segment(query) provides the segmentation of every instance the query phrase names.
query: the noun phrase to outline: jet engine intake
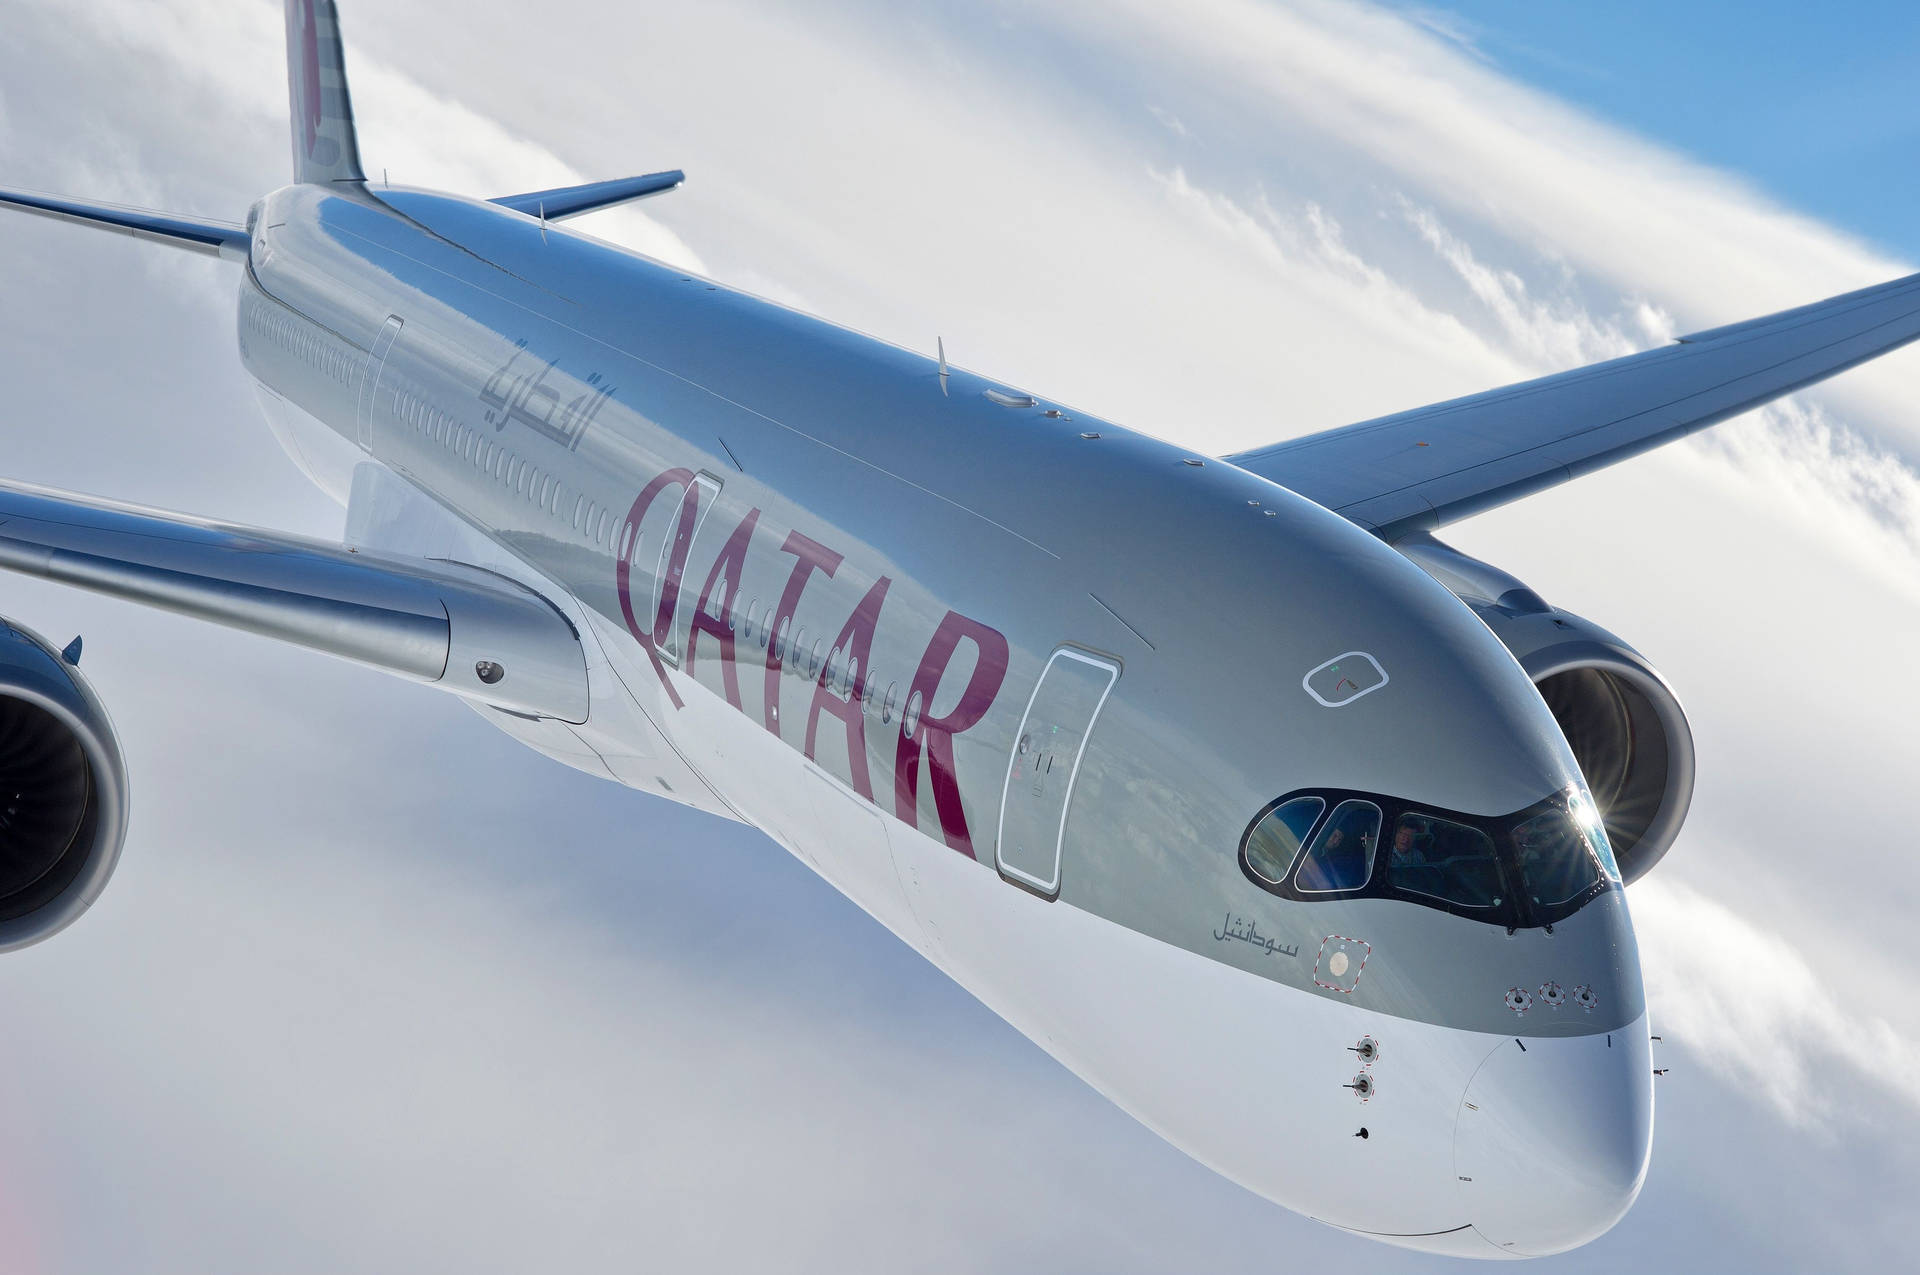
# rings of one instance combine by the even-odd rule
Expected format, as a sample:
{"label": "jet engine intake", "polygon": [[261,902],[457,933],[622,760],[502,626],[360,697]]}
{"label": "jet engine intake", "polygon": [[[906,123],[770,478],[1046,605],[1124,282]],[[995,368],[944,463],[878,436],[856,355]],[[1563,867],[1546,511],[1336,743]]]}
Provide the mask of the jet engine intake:
{"label": "jet engine intake", "polygon": [[100,895],[118,859],[126,828],[127,786],[120,746],[102,705],[74,666],[35,633],[0,619],[0,952],[27,946],[65,928]]}
{"label": "jet engine intake", "polygon": [[1612,633],[1577,615],[1552,607],[1523,582],[1422,532],[1399,540],[1394,546],[1466,602],[1511,652],[1534,683],[1563,732],[1602,815],[1611,847],[1627,883],[1642,877],[1671,848],[1689,809],[1695,777],[1694,745],[1686,715],[1668,683],[1644,656]]}

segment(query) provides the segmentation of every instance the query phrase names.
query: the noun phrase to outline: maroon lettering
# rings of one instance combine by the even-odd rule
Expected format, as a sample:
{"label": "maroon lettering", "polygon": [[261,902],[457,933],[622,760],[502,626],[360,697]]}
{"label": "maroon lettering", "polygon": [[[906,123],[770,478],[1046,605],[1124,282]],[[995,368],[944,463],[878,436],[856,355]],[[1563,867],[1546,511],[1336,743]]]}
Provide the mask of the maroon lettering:
{"label": "maroon lettering", "polygon": [[[703,633],[711,634],[719,643],[724,690],[729,703],[735,710],[743,710],[736,667],[734,612],[751,539],[761,511],[756,508],[750,510],[725,543],[706,580],[690,624],[685,662],[685,673],[693,677],[697,638]],[[714,595],[717,585],[725,588],[718,610],[714,610]]]}
{"label": "maroon lettering", "polygon": [[870,656],[879,614],[891,581],[881,576],[862,599],[832,645],[854,669],[854,680],[849,695],[844,699],[829,687],[829,675],[836,665],[831,656],[818,677],[807,719],[804,752],[809,761],[815,759],[816,732],[822,711],[840,718],[846,731],[850,780],[856,792],[870,803],[873,799],[864,733],[865,721],[863,709]]}
{"label": "maroon lettering", "polygon": [[[910,735],[904,717],[896,748],[895,771],[896,817],[917,827],[920,769],[923,752],[930,768],[930,784],[946,845],[975,858],[955,767],[953,737],[977,724],[991,707],[1004,681],[1010,658],[1008,642],[998,631],[950,610],[935,632],[910,684],[906,703],[912,705],[918,695],[920,720]],[[935,693],[962,640],[971,641],[979,652],[974,669],[957,705],[943,717],[931,716]]]}
{"label": "maroon lettering", "polygon": [[702,490],[697,483],[690,483],[686,488],[678,513],[672,545],[666,557],[665,574],[659,590],[659,598],[653,623],[653,640],[656,647],[669,643],[688,557],[698,520],[698,506]]}
{"label": "maroon lettering", "polygon": [[765,676],[765,726],[771,732],[779,736],[780,677],[786,651],[786,634],[782,631],[794,616],[800,596],[812,572],[818,569],[830,578],[843,560],[843,556],[797,531],[790,532],[781,550],[795,555],[796,559],[775,614],[767,620],[770,634]]}
{"label": "maroon lettering", "polygon": [[[634,613],[631,596],[632,555],[639,549],[639,527],[655,500],[670,487],[678,486],[683,489],[679,525],[687,529],[696,500],[693,472],[682,467],[663,472],[648,484],[637,498],[628,515],[626,526],[632,528],[632,538],[616,561],[616,585],[624,619],[630,633],[645,651],[671,702],[676,709],[684,706],[671,683],[657,649],[658,614],[644,628]],[[680,535],[676,532],[675,555],[683,571],[686,551]],[[670,570],[676,600],[678,573]]]}

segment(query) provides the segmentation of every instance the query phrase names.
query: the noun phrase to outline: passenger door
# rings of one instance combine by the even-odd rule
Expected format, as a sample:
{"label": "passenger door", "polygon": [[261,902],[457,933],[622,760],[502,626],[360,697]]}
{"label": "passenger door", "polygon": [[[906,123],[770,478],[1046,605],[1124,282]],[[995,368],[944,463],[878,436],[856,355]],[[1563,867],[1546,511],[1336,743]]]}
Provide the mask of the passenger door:
{"label": "passenger door", "polygon": [[373,427],[375,394],[384,366],[393,344],[403,325],[403,320],[397,316],[389,316],[376,336],[363,371],[358,402],[358,442],[363,449],[371,453],[373,449]]}
{"label": "passenger door", "polygon": [[1003,877],[1046,898],[1057,898],[1061,885],[1061,847],[1074,781],[1095,723],[1120,673],[1118,663],[1065,645],[1054,651],[1030,700],[1016,736],[1005,783],[996,850],[997,866]]}

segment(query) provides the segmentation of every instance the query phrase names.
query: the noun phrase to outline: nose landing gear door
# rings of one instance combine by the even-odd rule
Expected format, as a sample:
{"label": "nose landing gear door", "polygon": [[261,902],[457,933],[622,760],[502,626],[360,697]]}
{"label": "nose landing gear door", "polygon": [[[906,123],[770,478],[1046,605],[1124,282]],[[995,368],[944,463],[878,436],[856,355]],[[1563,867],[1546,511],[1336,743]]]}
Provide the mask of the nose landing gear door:
{"label": "nose landing gear door", "polygon": [[1057,897],[1061,887],[1061,852],[1069,803],[1078,769],[1097,718],[1120,672],[1116,662],[1063,646],[1053,652],[1026,709],[1009,762],[997,840],[997,867],[1004,878],[1049,899]]}

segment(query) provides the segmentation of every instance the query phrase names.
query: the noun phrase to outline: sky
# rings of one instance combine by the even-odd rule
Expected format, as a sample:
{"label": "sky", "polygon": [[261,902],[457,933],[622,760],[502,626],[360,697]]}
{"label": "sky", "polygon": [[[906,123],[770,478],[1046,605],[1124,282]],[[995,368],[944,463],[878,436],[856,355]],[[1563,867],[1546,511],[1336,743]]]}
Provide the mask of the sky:
{"label": "sky", "polygon": [[[133,823],[116,879],[70,931],[0,962],[0,1251],[19,1272],[635,1269],[1186,1271],[1198,1263],[1427,1271],[1450,1263],[1354,1240],[1266,1203],[1193,1163],[1109,1105],[758,833],[588,778],[520,749],[449,697],[316,656],[27,580],[3,579],[0,612],[61,642],[85,634],[85,670],[113,711],[133,777]],[[1737,23],[1625,3],[1606,8],[1113,0],[1030,5],[710,0],[702,5],[469,2],[457,24],[421,0],[345,4],[342,16],[365,163],[399,181],[488,195],[682,166],[685,189],[580,227],[861,329],[1094,412],[1216,455],[1578,364],[1913,270],[1911,21],[1885,5],[1743,6]],[[1679,845],[1631,894],[1662,1051],[1654,1162],[1641,1202],[1612,1233],[1542,1270],[1869,1270],[1907,1265],[1920,1171],[1920,884],[1908,809],[1920,691],[1908,654],[1920,622],[1920,352],[1901,352],[1764,413],[1459,525],[1447,537],[1635,643],[1679,689],[1700,750],[1699,792]],[[230,265],[23,217],[0,238],[4,475],[309,534],[338,535],[342,515],[277,450],[238,365]],[[0,31],[0,181],[233,219],[289,172],[279,6],[232,0],[15,0]]]}

